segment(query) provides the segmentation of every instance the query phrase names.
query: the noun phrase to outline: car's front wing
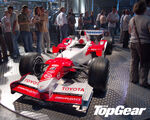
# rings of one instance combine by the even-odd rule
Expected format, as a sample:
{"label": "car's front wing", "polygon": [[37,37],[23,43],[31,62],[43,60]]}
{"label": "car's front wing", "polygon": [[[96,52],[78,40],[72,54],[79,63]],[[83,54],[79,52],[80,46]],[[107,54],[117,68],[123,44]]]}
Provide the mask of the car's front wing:
{"label": "car's front wing", "polygon": [[42,100],[46,102],[54,102],[61,103],[72,104],[74,108],[75,106],[77,111],[86,112],[90,103],[93,93],[93,88],[86,83],[80,83],[76,82],[70,85],[58,84],[54,90],[53,90],[52,94],[49,94],[49,92],[40,93],[37,88],[38,82],[39,82],[37,78],[35,76],[31,75],[27,75],[23,77],[18,81],[14,81],[16,82],[11,83],[10,88],[11,86],[11,92],[13,93],[17,92],[34,98]]}

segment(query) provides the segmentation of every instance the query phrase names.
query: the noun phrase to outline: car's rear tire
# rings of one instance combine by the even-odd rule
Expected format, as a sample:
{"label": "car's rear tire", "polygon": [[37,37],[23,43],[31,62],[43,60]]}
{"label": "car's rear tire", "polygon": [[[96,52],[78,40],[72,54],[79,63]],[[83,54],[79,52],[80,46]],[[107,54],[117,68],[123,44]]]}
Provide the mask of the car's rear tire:
{"label": "car's rear tire", "polygon": [[19,65],[19,71],[21,76],[25,75],[29,73],[34,75],[38,77],[39,76],[40,76],[43,70],[42,69],[42,64],[44,64],[43,59],[41,55],[37,53],[27,53],[25,54],[21,57],[21,59]]}
{"label": "car's rear tire", "polygon": [[92,86],[94,89],[94,90],[99,91],[105,92],[107,90],[107,86],[109,74],[109,63],[108,59],[100,57],[96,58],[95,58],[91,64],[89,69],[88,78],[88,84]]}

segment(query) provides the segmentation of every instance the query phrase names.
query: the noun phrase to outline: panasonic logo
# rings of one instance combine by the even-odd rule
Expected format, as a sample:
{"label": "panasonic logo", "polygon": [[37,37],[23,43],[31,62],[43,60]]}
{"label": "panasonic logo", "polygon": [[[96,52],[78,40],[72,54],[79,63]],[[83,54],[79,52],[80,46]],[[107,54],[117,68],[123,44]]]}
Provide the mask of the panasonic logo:
{"label": "panasonic logo", "polygon": [[74,101],[80,101],[82,100],[78,98],[74,98],[64,97],[55,97],[55,99],[65,100]]}
{"label": "panasonic logo", "polygon": [[105,117],[109,117],[111,115],[142,115],[143,111],[147,110],[145,109],[147,108],[125,108],[125,107],[121,105],[116,107],[117,108],[108,108],[108,106],[101,105],[97,105],[96,104],[95,109],[94,115],[100,115]]}

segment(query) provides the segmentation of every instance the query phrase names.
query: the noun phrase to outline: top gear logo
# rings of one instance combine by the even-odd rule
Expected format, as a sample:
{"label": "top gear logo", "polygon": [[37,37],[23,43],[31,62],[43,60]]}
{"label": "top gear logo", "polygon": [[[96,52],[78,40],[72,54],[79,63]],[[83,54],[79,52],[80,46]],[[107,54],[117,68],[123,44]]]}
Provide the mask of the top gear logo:
{"label": "top gear logo", "polygon": [[100,115],[105,117],[109,117],[111,115],[142,115],[143,111],[147,110],[145,109],[147,108],[125,108],[125,107],[121,105],[116,107],[117,108],[108,108],[107,104],[106,106],[104,105],[97,105],[96,104],[95,109],[94,115]]}

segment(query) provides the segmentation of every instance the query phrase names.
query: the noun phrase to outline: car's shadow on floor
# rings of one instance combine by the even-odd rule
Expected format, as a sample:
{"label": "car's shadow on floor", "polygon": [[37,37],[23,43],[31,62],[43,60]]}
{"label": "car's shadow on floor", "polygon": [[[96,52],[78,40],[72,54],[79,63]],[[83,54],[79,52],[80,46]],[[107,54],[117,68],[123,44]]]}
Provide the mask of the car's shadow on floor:
{"label": "car's shadow on floor", "polygon": [[22,111],[22,108],[19,107],[19,104],[23,104],[22,105],[24,104],[26,111],[29,111],[34,112],[32,111],[39,113],[43,113],[44,111],[44,115],[47,111],[49,113],[51,110],[51,114],[55,114],[57,113],[71,115],[77,117],[82,117],[86,116],[87,113],[80,112],[76,110],[76,108],[71,105],[67,104],[56,103],[50,102],[46,102],[39,100],[26,96],[23,96],[21,97],[17,100],[14,102],[14,104],[16,111]]}

